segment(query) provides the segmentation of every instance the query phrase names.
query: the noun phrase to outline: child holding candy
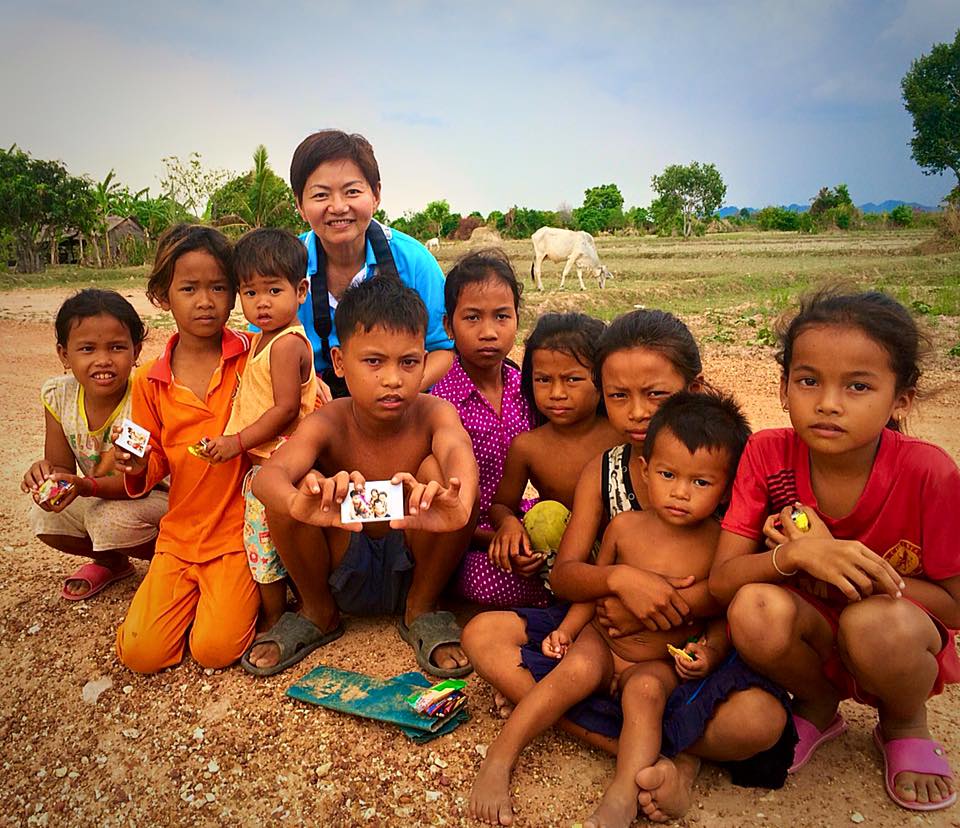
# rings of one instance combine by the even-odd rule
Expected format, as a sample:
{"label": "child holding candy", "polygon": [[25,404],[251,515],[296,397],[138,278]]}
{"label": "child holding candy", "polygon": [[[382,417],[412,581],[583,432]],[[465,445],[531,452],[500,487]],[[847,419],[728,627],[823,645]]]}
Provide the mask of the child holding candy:
{"label": "child holding candy", "polygon": [[270,629],[286,610],[287,576],[272,541],[263,505],[252,493],[251,486],[263,463],[289,435],[299,421],[316,407],[318,388],[311,345],[296,314],[307,296],[306,250],[295,235],[281,229],[261,228],[242,236],[234,250],[234,267],[240,286],[240,300],[246,320],[259,328],[252,336],[250,353],[224,434],[206,442],[205,450],[213,462],[225,462],[245,452],[252,465],[243,482],[244,514],[243,540],[247,561],[261,598],[260,629]]}
{"label": "child holding candy", "polygon": [[25,474],[20,488],[33,495],[35,503],[30,514],[32,529],[40,541],[62,552],[93,559],[65,580],[60,597],[73,601],[88,599],[111,584],[135,573],[129,558],[149,559],[153,554],[158,525],[167,508],[167,491],[158,488],[144,499],[129,501],[123,487],[123,477],[113,471],[112,424],[130,414],[130,374],[145,339],[145,326],[133,306],[116,291],[84,289],[65,301],[58,312],[55,324],[58,357],[68,373],[46,380],[41,390],[46,425],[44,457],[32,464]]}
{"label": "child holding candy", "polygon": [[[720,528],[713,516],[728,492],[740,454],[750,433],[748,424],[733,399],[681,391],[668,399],[651,419],[643,447],[642,475],[650,498],[648,509],[623,511],[608,524],[596,562],[578,564],[612,577],[614,569],[639,568],[667,577],[694,579],[686,594],[695,616],[692,624],[616,637],[595,620],[596,601],[573,603],[557,628],[542,641],[543,654],[560,663],[520,700],[484,759],[470,800],[473,814],[490,823],[509,822],[509,775],[523,748],[541,732],[558,721],[573,705],[616,684],[623,711],[615,777],[586,826],[629,826],[638,813],[638,774],[656,764],[661,752],[673,757],[699,739],[715,710],[732,688],[761,687],[773,692],[772,686],[729,653],[724,618],[706,620],[719,610],[706,586]],[[682,679],[691,680],[682,702],[670,697]],[[722,664],[727,677],[722,683],[706,681]]]}
{"label": "child holding candy", "polygon": [[[728,616],[733,642],[744,660],[788,689],[794,695],[794,718],[799,735],[792,772],[806,764],[820,745],[841,735],[848,726],[838,710],[840,700],[851,698],[877,708],[879,721],[872,735],[884,761],[886,792],[902,808],[928,811],[947,807],[956,800],[956,786],[942,747],[929,737],[925,701],[960,677],[954,634],[960,626],[960,470],[940,448],[901,433],[917,391],[922,337],[906,309],[882,293],[844,294],[825,292],[807,299],[782,335],[780,396],[793,427],[754,434],[743,455],[710,580],[711,592],[729,605]],[[791,518],[798,501],[809,525],[806,532]]]}
{"label": "child holding candy", "polygon": [[160,528],[154,559],[117,633],[117,652],[123,664],[138,672],[149,673],[180,663],[188,630],[191,654],[203,667],[222,668],[237,660],[253,638],[258,606],[257,592],[250,575],[242,545],[243,507],[241,484],[249,465],[244,454],[214,465],[191,454],[187,448],[205,436],[224,433],[249,348],[248,338],[225,327],[238,290],[229,243],[219,232],[209,227],[176,225],[161,238],[147,288],[147,297],[172,314],[178,328],[159,358],[148,363],[134,376],[131,420],[151,433],[144,457],[117,450],[117,465],[125,474],[126,491],[135,498],[149,492],[162,479],[170,475],[170,509]]}

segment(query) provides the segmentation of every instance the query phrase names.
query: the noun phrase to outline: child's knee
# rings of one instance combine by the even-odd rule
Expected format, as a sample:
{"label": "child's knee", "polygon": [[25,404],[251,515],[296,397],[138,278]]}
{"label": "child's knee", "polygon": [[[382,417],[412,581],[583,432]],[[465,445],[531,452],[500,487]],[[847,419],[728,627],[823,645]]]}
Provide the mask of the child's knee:
{"label": "child's knee", "polygon": [[228,625],[215,625],[201,628],[195,624],[190,634],[190,653],[194,660],[204,668],[219,669],[227,667],[239,660],[251,642],[254,634],[253,626],[242,630]]}
{"label": "child's knee", "polygon": [[182,658],[183,643],[172,647],[169,642],[160,640],[142,630],[132,629],[124,622],[117,631],[116,650],[119,660],[129,669],[140,674],[151,674],[178,663]]}
{"label": "child's knee", "polygon": [[939,651],[940,637],[935,625],[925,612],[909,601],[876,598],[849,605],[840,615],[838,626],[838,643],[842,653],[857,667],[881,666],[886,670],[896,670],[899,661],[914,666],[918,654],[928,651],[934,654]]}
{"label": "child's knee", "polygon": [[794,629],[797,618],[796,605],[788,592],[772,584],[749,584],[740,588],[728,608],[727,615],[731,636],[737,649],[755,656],[764,655],[776,656],[787,649],[794,637]]}
{"label": "child's knee", "polygon": [[772,747],[777,743],[787,722],[787,712],[782,703],[772,695],[759,687],[752,687],[734,694],[716,710],[715,720],[724,722],[725,728],[733,737],[739,749],[741,758],[747,758]]}
{"label": "child's knee", "polygon": [[642,673],[635,673],[629,677],[625,684],[620,688],[622,705],[642,705],[646,707],[663,707],[666,702],[669,692],[662,679],[654,675]]}

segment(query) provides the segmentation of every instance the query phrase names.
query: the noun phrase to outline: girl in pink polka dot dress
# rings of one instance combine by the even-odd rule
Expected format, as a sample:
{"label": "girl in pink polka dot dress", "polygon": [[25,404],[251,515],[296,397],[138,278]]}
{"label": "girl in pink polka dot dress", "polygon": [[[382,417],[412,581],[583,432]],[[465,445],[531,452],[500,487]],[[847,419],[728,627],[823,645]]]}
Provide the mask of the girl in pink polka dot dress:
{"label": "girl in pink polka dot dress", "polygon": [[[546,584],[572,506],[577,479],[588,461],[623,441],[618,432],[609,424],[594,379],[595,350],[606,325],[582,313],[543,313],[526,342],[521,374],[521,388],[534,409],[538,427],[516,438],[508,451],[503,476],[490,509],[490,519],[496,532],[488,550],[489,560],[505,572],[534,573]],[[537,491],[541,499],[521,520],[522,498],[529,481]]]}
{"label": "girl in pink polka dot dress", "polygon": [[550,603],[550,595],[537,575],[502,570],[488,560],[487,549],[494,535],[489,516],[489,508],[502,476],[508,449],[514,438],[534,427],[532,408],[520,389],[520,371],[506,359],[516,340],[521,287],[509,261],[501,250],[494,248],[472,252],[459,260],[446,276],[444,323],[449,336],[454,339],[457,355],[448,373],[434,387],[431,393],[454,404],[472,443],[480,474],[480,513],[475,535],[455,577],[457,593],[471,602],[495,606],[544,606]]}

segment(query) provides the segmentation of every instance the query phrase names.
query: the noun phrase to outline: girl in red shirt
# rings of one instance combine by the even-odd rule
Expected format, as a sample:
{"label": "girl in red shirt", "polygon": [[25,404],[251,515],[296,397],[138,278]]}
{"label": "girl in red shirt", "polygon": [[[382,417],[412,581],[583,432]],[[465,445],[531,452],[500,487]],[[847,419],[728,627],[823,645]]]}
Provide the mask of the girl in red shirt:
{"label": "girl in red shirt", "polygon": [[880,716],[873,738],[884,759],[886,791],[899,806],[914,810],[936,810],[952,805],[957,795],[943,747],[930,739],[926,716],[926,699],[960,677],[953,632],[960,627],[960,472],[952,459],[937,446],[905,436],[901,429],[916,396],[923,338],[906,309],[882,293],[842,294],[827,291],[807,299],[782,335],[780,396],[794,428],[762,431],[752,436],[740,464],[710,580],[711,593],[729,606],[728,617],[733,643],[744,660],[794,694],[794,720],[800,737],[791,771],[799,770],[821,744],[842,734],[847,726],[837,706],[848,697],[876,707]]}

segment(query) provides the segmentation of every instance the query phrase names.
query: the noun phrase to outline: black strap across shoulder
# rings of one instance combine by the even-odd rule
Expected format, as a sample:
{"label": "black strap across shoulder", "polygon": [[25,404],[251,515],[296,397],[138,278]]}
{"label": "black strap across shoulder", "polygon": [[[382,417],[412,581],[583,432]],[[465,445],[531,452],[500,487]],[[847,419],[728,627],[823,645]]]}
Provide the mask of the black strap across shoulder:
{"label": "black strap across shoulder", "polygon": [[[313,240],[317,266],[316,271],[311,278],[310,286],[314,327],[321,340],[321,353],[328,366],[331,362],[330,355],[329,337],[332,331],[332,323],[329,306],[326,256],[315,232]],[[377,221],[371,221],[364,237],[372,246],[376,262],[377,275],[399,277],[399,273],[383,229]]]}

